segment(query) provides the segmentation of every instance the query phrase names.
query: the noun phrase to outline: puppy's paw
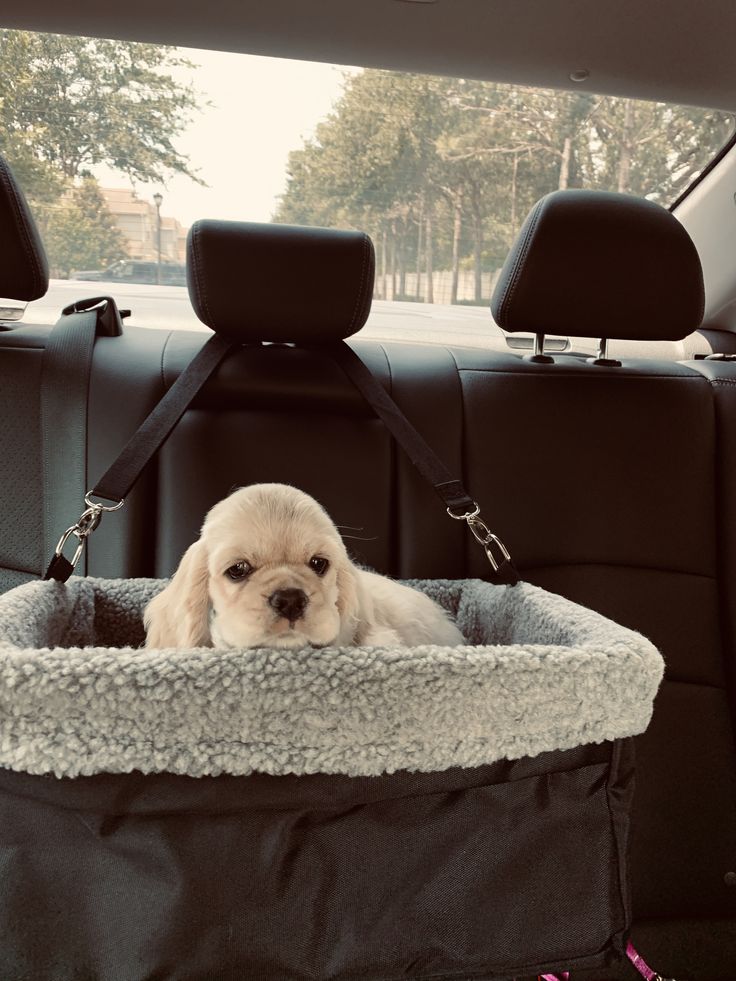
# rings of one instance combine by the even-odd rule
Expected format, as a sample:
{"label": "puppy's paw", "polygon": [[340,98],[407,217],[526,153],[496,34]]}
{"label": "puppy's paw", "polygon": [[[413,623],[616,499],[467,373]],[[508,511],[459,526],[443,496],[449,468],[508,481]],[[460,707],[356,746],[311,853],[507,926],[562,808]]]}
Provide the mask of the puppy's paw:
{"label": "puppy's paw", "polygon": [[369,647],[390,647],[403,646],[405,642],[397,631],[389,627],[375,624],[366,625],[359,632],[355,642],[358,646]]}

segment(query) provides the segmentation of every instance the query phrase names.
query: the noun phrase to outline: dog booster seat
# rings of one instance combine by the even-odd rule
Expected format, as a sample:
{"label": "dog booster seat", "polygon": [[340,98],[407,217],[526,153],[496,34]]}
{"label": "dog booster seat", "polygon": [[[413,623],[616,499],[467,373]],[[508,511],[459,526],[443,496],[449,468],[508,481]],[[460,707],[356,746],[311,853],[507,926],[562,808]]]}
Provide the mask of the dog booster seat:
{"label": "dog booster seat", "polygon": [[[631,916],[627,856],[634,774],[632,736],[646,729],[664,665],[647,639],[586,609],[525,583],[506,585],[469,580],[413,582],[453,614],[468,643],[458,648],[275,650],[143,650],[142,610],[164,583],[156,580],[73,579],[30,583],[0,597],[0,855],[4,884],[0,929],[0,976],[59,979],[354,979],[498,979],[611,964],[625,957]],[[367,316],[374,263],[366,236],[209,222],[196,224],[190,236],[190,293],[199,316],[229,343],[261,339],[329,342],[358,330]],[[292,249],[292,266],[317,249],[298,302],[274,319],[265,305],[249,338],[226,304],[218,306],[218,277],[252,266],[263,281],[270,247]],[[516,582],[507,553],[471,505],[464,489],[404,431],[397,407],[367,396],[455,517],[465,519],[503,582]],[[105,509],[88,499],[89,509],[61,540],[50,572],[62,580],[73,568],[61,553],[70,533],[83,545]],[[312,281],[324,265],[332,278],[337,262],[340,283],[359,283],[322,316],[321,290]],[[94,493],[116,502],[121,472],[115,463]],[[156,451],[158,436],[144,452],[127,453],[126,477]],[[228,350],[213,350],[209,372]],[[181,415],[192,396],[190,388],[179,399]]]}
{"label": "dog booster seat", "polygon": [[37,581],[0,596],[0,849],[4,900],[0,914],[0,976],[59,979],[217,978],[282,979],[496,978],[604,964],[624,954],[630,912],[626,855],[633,773],[632,735],[645,729],[662,671],[661,658],[648,641],[596,614],[530,585],[502,586],[477,581],[413,583],[455,615],[470,647],[385,650],[358,648],[293,651],[143,650],[142,609],[164,582],[73,578],[66,584]]}

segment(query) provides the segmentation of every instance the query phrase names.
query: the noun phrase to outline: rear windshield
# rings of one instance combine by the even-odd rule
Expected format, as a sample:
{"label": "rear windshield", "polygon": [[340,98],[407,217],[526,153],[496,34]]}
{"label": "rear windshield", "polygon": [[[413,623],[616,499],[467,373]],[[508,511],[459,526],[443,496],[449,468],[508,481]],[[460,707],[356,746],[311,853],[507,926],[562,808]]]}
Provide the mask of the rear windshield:
{"label": "rear windshield", "polygon": [[373,237],[377,254],[376,299],[383,301],[474,307],[486,305],[501,266],[527,212],[538,198],[553,189],[580,187],[629,192],[668,205],[693,181],[733,133],[734,119],[724,112],[595,95],[582,91],[550,91],[471,80],[398,73],[132,43],[1,30],[0,147],[22,184],[41,228],[54,282],[48,297],[31,308],[26,318],[49,322],[67,301],[106,284],[142,326],[197,326],[186,297],[185,249],[188,226],[201,217],[363,229]]}

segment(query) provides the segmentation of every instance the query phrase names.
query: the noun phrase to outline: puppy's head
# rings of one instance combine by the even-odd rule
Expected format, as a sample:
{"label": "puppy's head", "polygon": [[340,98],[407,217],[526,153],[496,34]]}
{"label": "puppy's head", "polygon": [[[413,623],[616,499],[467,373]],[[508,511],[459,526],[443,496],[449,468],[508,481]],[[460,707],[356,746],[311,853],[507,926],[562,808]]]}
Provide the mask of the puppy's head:
{"label": "puppy's head", "polygon": [[144,615],[148,647],[191,646],[299,648],[351,642],[358,613],[358,580],[337,529],[321,506],[307,494],[285,484],[260,484],[241,489],[213,507],[205,519],[200,539],[187,550],[171,583],[148,606]]}

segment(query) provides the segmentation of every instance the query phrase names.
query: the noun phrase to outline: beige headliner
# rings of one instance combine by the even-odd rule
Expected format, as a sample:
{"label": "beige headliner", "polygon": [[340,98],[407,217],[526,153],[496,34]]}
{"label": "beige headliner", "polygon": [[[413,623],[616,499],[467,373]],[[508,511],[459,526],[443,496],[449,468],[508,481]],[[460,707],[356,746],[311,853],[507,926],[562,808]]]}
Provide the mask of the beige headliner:
{"label": "beige headliner", "polygon": [[[321,61],[502,80],[549,87],[588,88],[593,91],[729,109],[736,109],[736,0],[509,0],[437,0],[431,3],[402,0],[311,0],[210,0],[194,4],[185,0],[119,0],[102,4],[99,0],[4,0],[0,9],[0,24],[5,27],[142,40]],[[574,87],[568,74],[584,68],[591,72],[588,84]]]}

